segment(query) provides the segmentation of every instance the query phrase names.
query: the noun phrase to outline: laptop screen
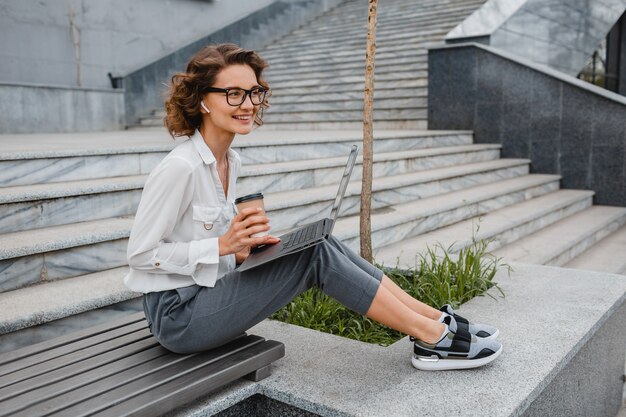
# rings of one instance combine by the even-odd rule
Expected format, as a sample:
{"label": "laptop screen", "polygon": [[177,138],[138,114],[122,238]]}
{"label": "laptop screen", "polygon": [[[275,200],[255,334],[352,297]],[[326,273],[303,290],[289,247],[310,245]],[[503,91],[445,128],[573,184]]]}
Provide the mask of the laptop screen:
{"label": "laptop screen", "polygon": [[330,218],[334,221],[337,219],[343,197],[347,188],[354,165],[356,160],[358,148],[356,145],[353,145],[348,160],[347,164],[344,171],[338,191],[331,210]]}

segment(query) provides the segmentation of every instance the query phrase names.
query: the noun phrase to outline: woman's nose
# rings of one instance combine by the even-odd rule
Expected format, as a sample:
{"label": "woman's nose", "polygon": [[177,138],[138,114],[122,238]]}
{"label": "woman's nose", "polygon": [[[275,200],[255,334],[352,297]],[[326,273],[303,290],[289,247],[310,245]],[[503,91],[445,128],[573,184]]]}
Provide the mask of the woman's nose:
{"label": "woman's nose", "polygon": [[250,94],[247,94],[243,102],[240,106],[241,108],[248,109],[254,108],[254,103],[253,105],[252,100]]}

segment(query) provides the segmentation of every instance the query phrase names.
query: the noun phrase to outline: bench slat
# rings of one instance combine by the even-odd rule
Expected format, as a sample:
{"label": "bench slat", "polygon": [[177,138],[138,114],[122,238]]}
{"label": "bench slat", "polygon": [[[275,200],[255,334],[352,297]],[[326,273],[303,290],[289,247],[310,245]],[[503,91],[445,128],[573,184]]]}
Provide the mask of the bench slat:
{"label": "bench slat", "polygon": [[[237,339],[223,346],[210,351],[197,354],[184,356],[179,360],[159,369],[151,369],[147,372],[132,379],[119,375],[113,389],[103,392],[99,383],[93,389],[99,393],[97,395],[52,415],[66,416],[68,415],[75,416],[91,415],[126,400],[145,392],[151,392],[158,387],[166,384],[170,381],[175,381],[188,374],[203,374],[211,370],[209,365],[219,363],[232,363],[237,361],[233,358],[249,355],[260,348],[262,352],[264,339],[257,336],[246,336]],[[252,363],[247,365],[245,375],[263,365],[256,366]],[[156,414],[162,414],[167,410],[161,410]],[[247,368],[254,368],[248,372]]]}
{"label": "bench slat", "polygon": [[284,356],[284,344],[270,340],[233,355],[223,361],[209,364],[190,373],[186,373],[177,378],[107,409],[93,415],[95,417],[120,417],[124,416],[143,417],[152,417],[175,409],[182,405],[187,404],[216,390],[223,386],[279,359]]}
{"label": "bench slat", "polygon": [[153,337],[148,329],[144,329],[112,339],[102,343],[79,350],[69,352],[63,356],[55,357],[49,361],[37,363],[37,364],[20,370],[4,376],[0,380],[0,387],[3,387],[53,371],[62,367],[71,365],[115,349],[122,346],[125,346],[136,341]]}
{"label": "bench slat", "polygon": [[81,330],[62,336],[13,351],[5,353],[0,356],[0,365],[14,362],[19,359],[62,346],[87,338],[119,328],[145,319],[143,312],[131,314],[115,320]]}
{"label": "bench slat", "polygon": [[[148,338],[106,353],[93,360],[87,360],[68,366],[63,367],[45,374],[16,383],[0,389],[0,416],[14,412],[26,406],[79,387],[89,382],[116,372],[121,363],[127,363],[126,367],[139,365],[152,358],[155,354],[147,355],[145,359],[141,354],[146,350],[159,346],[157,341],[153,338]],[[158,354],[163,355],[169,352],[162,347]],[[85,381],[85,376],[90,378]]]}
{"label": "bench slat", "polygon": [[102,332],[91,337],[85,337],[78,340],[24,357],[11,363],[6,363],[0,366],[0,377],[31,367],[35,365],[49,361],[77,351],[101,344],[110,340],[147,328],[147,324],[144,320],[125,325],[117,328],[109,332]]}
{"label": "bench slat", "polygon": [[[47,415],[54,413],[64,414],[63,410],[120,386],[120,381],[131,381],[149,373],[168,366],[176,360],[182,360],[185,356],[172,353],[159,346],[153,349],[154,357],[136,366],[131,365],[124,367],[122,363],[113,370],[105,375],[94,375],[83,374],[80,387],[75,388],[71,386],[63,393],[36,404],[28,403],[18,412],[10,415],[14,417],[29,417]],[[129,357],[128,362],[132,362],[135,357]],[[161,355],[164,350],[165,354]]]}

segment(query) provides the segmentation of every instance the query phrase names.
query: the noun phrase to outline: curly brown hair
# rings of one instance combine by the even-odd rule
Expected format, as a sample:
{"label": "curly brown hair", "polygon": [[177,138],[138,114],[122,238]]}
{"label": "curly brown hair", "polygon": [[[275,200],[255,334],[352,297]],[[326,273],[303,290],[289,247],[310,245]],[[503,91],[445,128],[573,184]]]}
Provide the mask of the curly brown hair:
{"label": "curly brown hair", "polygon": [[[206,89],[213,86],[218,73],[227,66],[237,64],[245,64],[250,66],[255,73],[259,85],[269,90],[269,85],[263,78],[263,70],[269,66],[256,52],[244,49],[232,43],[205,46],[191,58],[184,73],[178,73],[172,76],[170,85],[165,101],[165,110],[164,125],[173,137],[186,136],[191,137],[200,126],[202,121],[202,115],[200,111],[200,102],[203,96],[207,93]],[[268,93],[254,121],[258,126],[262,125],[263,110],[269,107]]]}

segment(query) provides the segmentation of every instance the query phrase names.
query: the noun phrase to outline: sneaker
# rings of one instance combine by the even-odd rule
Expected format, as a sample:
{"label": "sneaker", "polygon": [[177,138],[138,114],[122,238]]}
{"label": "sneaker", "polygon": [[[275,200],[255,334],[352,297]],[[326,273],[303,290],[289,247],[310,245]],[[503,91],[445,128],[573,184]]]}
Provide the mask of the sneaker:
{"label": "sneaker", "polygon": [[422,370],[452,370],[476,368],[491,362],[501,354],[503,348],[501,344],[495,340],[477,337],[462,328],[458,327],[455,333],[450,328],[453,318],[448,315],[443,321],[448,327],[446,335],[435,344],[430,344],[412,337],[410,338],[414,343],[414,351],[411,364],[416,368]]}
{"label": "sneaker", "polygon": [[[484,324],[471,323],[466,319],[456,314],[452,308],[448,303],[439,309],[444,313],[444,319],[446,316],[453,316],[458,326],[468,331],[472,334],[482,338],[495,339],[499,335],[499,331],[496,327]],[[454,327],[452,330],[455,331]]]}

